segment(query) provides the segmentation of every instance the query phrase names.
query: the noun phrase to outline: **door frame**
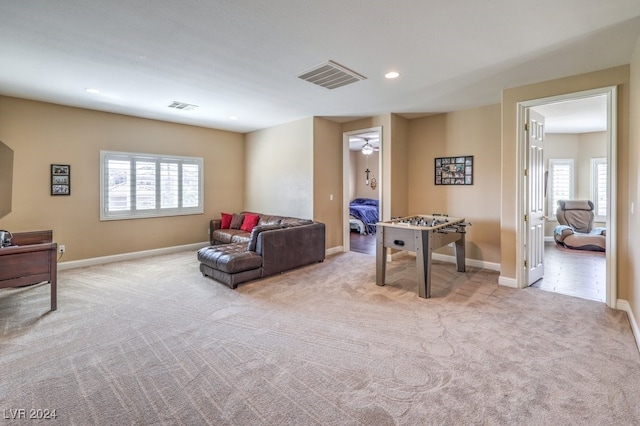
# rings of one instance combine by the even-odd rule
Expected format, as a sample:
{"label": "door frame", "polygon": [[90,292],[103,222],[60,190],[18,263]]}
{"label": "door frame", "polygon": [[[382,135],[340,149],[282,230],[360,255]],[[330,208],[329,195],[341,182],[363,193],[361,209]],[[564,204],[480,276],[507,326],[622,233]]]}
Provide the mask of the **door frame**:
{"label": "door frame", "polygon": [[382,126],[377,126],[373,127],[360,129],[343,133],[343,195],[342,199],[343,215],[343,252],[350,252],[350,237],[349,214],[349,205],[350,171],[351,171],[350,162],[349,137],[365,133],[377,132],[379,137],[378,173],[377,182],[378,186],[377,191],[379,206],[379,216],[382,217],[381,213],[383,206],[382,194],[383,184],[383,150],[384,148]]}
{"label": "door frame", "polygon": [[516,234],[521,244],[516,244],[516,276],[516,280],[518,288],[524,288],[528,282],[528,272],[524,265],[528,243],[527,225],[524,221],[524,217],[528,195],[524,173],[526,166],[526,136],[524,130],[524,126],[526,118],[526,109],[537,106],[562,101],[585,98],[601,95],[607,95],[607,181],[606,260],[606,305],[611,308],[616,309],[617,297],[617,276],[616,272],[617,258],[617,117],[617,86],[610,86],[601,88],[526,101],[517,103],[517,132],[516,153],[518,161],[517,167],[516,208],[517,225]]}

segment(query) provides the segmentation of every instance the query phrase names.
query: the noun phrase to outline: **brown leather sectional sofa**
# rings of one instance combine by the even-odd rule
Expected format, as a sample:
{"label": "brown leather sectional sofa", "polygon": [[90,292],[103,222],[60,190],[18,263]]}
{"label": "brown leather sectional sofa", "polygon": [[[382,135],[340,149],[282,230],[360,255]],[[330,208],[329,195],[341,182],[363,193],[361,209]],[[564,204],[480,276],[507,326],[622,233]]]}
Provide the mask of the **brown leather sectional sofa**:
{"label": "brown leather sectional sofa", "polygon": [[[234,289],[241,283],[262,278],[312,263],[325,261],[325,224],[313,220],[246,212],[234,214],[232,222],[228,228],[222,228],[222,219],[210,220],[210,245],[199,250],[197,256],[200,263],[200,270],[204,276],[208,276]],[[257,224],[249,231],[246,222],[243,230],[239,226],[247,215],[258,215]]]}

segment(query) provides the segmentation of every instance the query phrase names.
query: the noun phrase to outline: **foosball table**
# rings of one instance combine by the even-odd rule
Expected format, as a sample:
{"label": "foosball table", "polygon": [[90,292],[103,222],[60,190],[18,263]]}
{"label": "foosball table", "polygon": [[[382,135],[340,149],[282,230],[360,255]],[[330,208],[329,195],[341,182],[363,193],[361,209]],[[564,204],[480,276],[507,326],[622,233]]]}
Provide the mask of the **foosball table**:
{"label": "foosball table", "polygon": [[465,240],[466,226],[471,224],[465,223],[465,219],[440,215],[417,215],[394,219],[376,224],[376,285],[384,286],[385,282],[387,255],[387,248],[415,252],[416,260],[419,297],[430,299],[432,251],[455,242],[455,249],[457,272],[465,272]]}

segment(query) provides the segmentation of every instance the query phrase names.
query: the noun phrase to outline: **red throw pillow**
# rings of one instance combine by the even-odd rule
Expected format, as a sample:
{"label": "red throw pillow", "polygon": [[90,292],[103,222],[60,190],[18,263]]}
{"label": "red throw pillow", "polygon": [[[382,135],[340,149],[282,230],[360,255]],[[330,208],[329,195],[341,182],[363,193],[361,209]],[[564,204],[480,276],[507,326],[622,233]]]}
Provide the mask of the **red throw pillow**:
{"label": "red throw pillow", "polygon": [[259,220],[259,216],[258,214],[254,214],[246,213],[244,219],[243,223],[240,229],[249,232],[251,232],[253,228],[257,225]]}
{"label": "red throw pillow", "polygon": [[220,228],[223,229],[229,229],[233,215],[231,214],[225,213],[221,213],[221,224]]}

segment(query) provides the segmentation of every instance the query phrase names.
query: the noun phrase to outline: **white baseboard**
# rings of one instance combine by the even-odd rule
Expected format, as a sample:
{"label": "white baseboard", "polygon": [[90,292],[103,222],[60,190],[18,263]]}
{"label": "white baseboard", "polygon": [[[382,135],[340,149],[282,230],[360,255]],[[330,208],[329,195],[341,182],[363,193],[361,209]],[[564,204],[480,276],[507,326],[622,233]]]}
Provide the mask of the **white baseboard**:
{"label": "white baseboard", "polygon": [[327,249],[326,250],[325,255],[328,256],[335,254],[344,252],[344,247],[342,246],[336,246],[338,247],[334,247]]}
{"label": "white baseboard", "polygon": [[[465,264],[469,266],[496,271],[500,273],[500,264],[492,262],[486,262],[481,260],[465,258]],[[450,263],[456,263],[456,258],[452,255],[446,255],[434,253],[432,259],[435,260],[442,261]]]}
{"label": "white baseboard", "polygon": [[500,276],[498,280],[498,284],[504,286],[517,289],[518,288],[517,281],[515,278],[510,278],[502,276]]}
{"label": "white baseboard", "polygon": [[[465,265],[476,267],[478,268],[491,270],[495,271],[500,272],[500,264],[491,262],[487,262],[479,260],[466,258],[465,261]],[[451,255],[447,255],[436,253],[432,253],[432,259],[434,260],[446,262],[455,264],[456,260],[455,256]],[[395,258],[408,254],[415,257],[415,252],[409,251],[400,251],[395,253],[388,256],[388,261],[391,261]]]}
{"label": "white baseboard", "polygon": [[131,260],[151,256],[174,253],[182,251],[193,250],[197,250],[211,244],[208,242],[190,244],[156,249],[121,254],[71,261],[58,263],[57,270],[64,270],[92,266],[126,260]]}
{"label": "white baseboard", "polygon": [[[126,260],[131,260],[139,258],[157,255],[168,254],[189,250],[197,250],[211,244],[208,242],[204,242],[186,245],[169,247],[129,253],[79,260],[75,261],[61,262],[58,265],[58,270],[64,270],[97,265],[109,263]],[[326,249],[326,256],[343,252],[343,246]]]}
{"label": "white baseboard", "polygon": [[617,309],[625,311],[627,314],[635,340],[638,349],[640,352],[640,329],[634,315],[630,305],[627,301],[622,299],[618,299],[616,303],[616,307]]}

